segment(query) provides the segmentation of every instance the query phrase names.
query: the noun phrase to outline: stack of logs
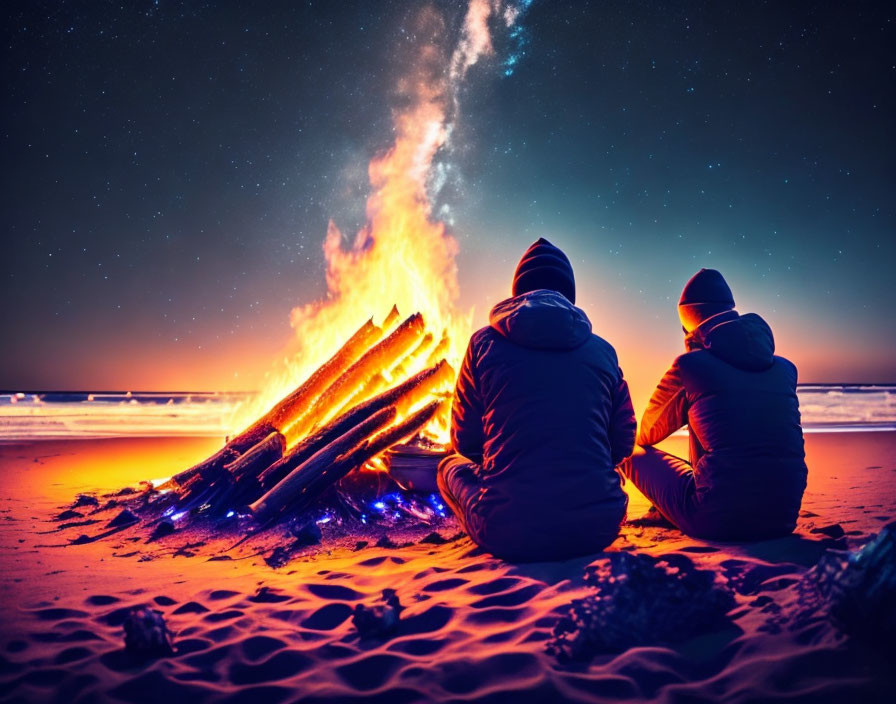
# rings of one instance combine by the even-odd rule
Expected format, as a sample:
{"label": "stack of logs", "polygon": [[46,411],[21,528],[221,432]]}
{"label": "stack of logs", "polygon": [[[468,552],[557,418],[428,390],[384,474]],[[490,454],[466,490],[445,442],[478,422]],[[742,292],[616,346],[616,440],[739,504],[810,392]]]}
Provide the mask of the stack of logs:
{"label": "stack of logs", "polygon": [[[397,326],[398,312],[394,307],[381,327],[369,320],[326,362],[301,385],[211,457],[173,477],[166,487],[177,492],[179,505],[186,510],[211,505],[247,508],[260,522],[271,523],[312,503],[326,488],[391,447],[419,433],[437,414],[445,412],[446,399],[436,393],[447,388],[456,373],[442,356],[448,347],[447,336],[433,347],[434,336],[426,332],[422,315],[416,313]],[[407,378],[407,371],[426,355],[424,370]],[[406,379],[389,388],[389,379]]]}

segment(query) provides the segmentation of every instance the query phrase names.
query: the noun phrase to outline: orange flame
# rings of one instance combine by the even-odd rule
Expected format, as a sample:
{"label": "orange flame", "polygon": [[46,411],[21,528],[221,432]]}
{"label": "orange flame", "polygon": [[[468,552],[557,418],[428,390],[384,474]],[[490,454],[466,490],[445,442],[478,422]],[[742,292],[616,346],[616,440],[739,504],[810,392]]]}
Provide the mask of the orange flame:
{"label": "orange flame", "polygon": [[[242,409],[234,426],[246,424],[299,384],[346,341],[365,319],[382,315],[395,303],[403,315],[421,312],[426,326],[425,349],[418,348],[393,368],[379,371],[390,386],[425,368],[435,352],[458,370],[471,331],[472,312],[458,310],[457,243],[444,223],[434,218],[427,188],[435,158],[448,139],[456,101],[457,84],[481,55],[492,52],[486,22],[493,6],[486,0],[471,0],[458,46],[448,58],[440,44],[444,31],[443,22],[431,10],[420,13],[416,36],[432,38],[418,47],[412,71],[398,83],[403,106],[393,114],[395,140],[390,149],[373,159],[368,167],[371,190],[366,209],[367,222],[347,248],[337,226],[331,220],[323,246],[326,263],[327,298],[297,307],[291,312],[291,322],[296,334],[298,353],[286,362],[286,370],[273,379],[251,404]],[[442,413],[426,428],[431,436],[444,441],[447,435],[447,413]],[[381,381],[371,378],[369,388],[381,388]],[[449,392],[454,380],[449,379],[440,391]]]}

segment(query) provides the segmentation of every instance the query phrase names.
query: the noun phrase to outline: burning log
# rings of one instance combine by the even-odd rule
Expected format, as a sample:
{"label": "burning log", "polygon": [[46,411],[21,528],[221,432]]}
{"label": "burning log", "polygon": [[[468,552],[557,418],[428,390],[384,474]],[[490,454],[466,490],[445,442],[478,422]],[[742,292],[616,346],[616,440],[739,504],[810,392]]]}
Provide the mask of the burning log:
{"label": "burning log", "polygon": [[363,465],[391,446],[411,436],[423,428],[436,414],[444,401],[433,401],[402,422],[372,437],[371,432],[388,424],[395,416],[396,411],[394,406],[383,409],[359,426],[338,438],[300,465],[287,477],[250,506],[250,510],[259,521],[268,522],[276,518],[286,507],[305,508],[327,488],[354,469]]}
{"label": "burning log", "polygon": [[331,466],[318,475],[310,477],[311,482],[305,491],[302,503],[296,508],[303,508],[316,498],[329,486],[342,479],[353,470],[371,461],[388,448],[411,437],[424,428],[446,403],[445,401],[433,401],[400,423],[384,431],[375,437],[362,443],[347,454],[336,459]]}
{"label": "burning log", "polygon": [[450,339],[446,329],[443,333],[439,342],[429,355],[426,361],[426,366],[430,366],[443,357],[444,357],[447,352],[450,345]]}
{"label": "burning log", "polygon": [[178,511],[190,511],[250,505],[250,510],[265,521],[275,518],[287,508],[305,507],[331,484],[433,421],[445,405],[437,400],[398,423],[394,423],[452,380],[454,371],[444,359],[384,391],[388,379],[401,378],[421,360],[447,348],[447,335],[434,347],[432,334],[426,332],[422,316],[418,312],[397,325],[398,309],[393,307],[380,329],[368,320],[340,350],[295,390],[213,456],[173,478]]}
{"label": "burning log", "polygon": [[[365,382],[332,417],[337,417],[380,392],[388,386],[387,377],[382,373],[377,373]],[[388,379],[403,379],[414,363],[420,359],[427,348],[432,343],[433,337],[431,333],[426,333],[418,345],[398,361],[388,372]],[[437,358],[424,366],[431,367],[440,359]]]}
{"label": "burning log", "polygon": [[[262,489],[270,489],[294,469],[331,442],[382,409],[394,405],[400,413],[406,410],[428,394],[451,379],[453,372],[451,366],[443,359],[440,363],[415,375],[404,382],[388,390],[339,416],[313,434],[305,438],[288,452],[282,459],[274,463],[260,474],[258,481]],[[240,478],[251,483],[251,477],[244,476]]]}
{"label": "burning log", "polygon": [[282,458],[286,449],[286,440],[280,432],[274,431],[266,438],[230,464],[226,465],[224,469],[238,481],[240,477],[249,476],[256,476],[262,471]]}
{"label": "burning log", "polygon": [[385,377],[382,373],[377,373],[366,382],[337,412],[333,417],[338,417],[349,411],[365,400],[380,392],[387,387],[388,383]]}
{"label": "burning log", "polygon": [[[390,371],[390,378],[401,378],[405,376],[414,363],[418,361],[426,350],[432,343],[434,339],[432,333],[427,333],[417,346],[396,364]],[[431,364],[426,366],[432,366]]]}
{"label": "burning log", "polygon": [[379,339],[387,325],[391,325],[390,318],[399,314],[394,306],[381,329],[368,320],[342,347],[338,352],[320,367],[298,388],[278,403],[266,414],[248,429],[232,441],[245,449],[254,445],[265,437],[264,428],[269,427],[274,430],[281,431],[297,419],[308,403],[323,392],[372,345]]}
{"label": "burning log", "polygon": [[[342,347],[339,351],[315,372],[298,388],[282,400],[246,430],[231,440],[219,451],[204,461],[174,476],[172,480],[178,487],[184,487],[195,476],[204,477],[229,464],[269,436],[271,432],[281,431],[296,419],[313,399],[320,394],[329,386],[382,335],[382,329],[374,325],[369,319]],[[397,309],[393,308],[386,322],[398,315]]]}
{"label": "burning log", "polygon": [[424,322],[421,314],[417,313],[408,318],[387,337],[372,347],[365,353],[320,395],[307,413],[288,429],[288,434],[292,436],[301,436],[324,420],[330,412],[336,411],[345,400],[372,375],[394,363],[396,359],[403,355],[424,332]]}
{"label": "burning log", "polygon": [[339,457],[394,420],[396,416],[396,410],[394,406],[382,409],[331,442],[294,469],[263,496],[249,506],[255,516],[270,517],[280,513],[286,504],[300,496],[313,476],[325,470]]}
{"label": "burning log", "polygon": [[237,483],[244,477],[255,477],[266,468],[281,459],[286,449],[286,440],[280,432],[274,430],[263,440],[228,464],[213,468],[207,468],[203,474],[195,474],[185,480],[178,490],[180,506],[181,510],[190,510],[210,500],[237,496]]}

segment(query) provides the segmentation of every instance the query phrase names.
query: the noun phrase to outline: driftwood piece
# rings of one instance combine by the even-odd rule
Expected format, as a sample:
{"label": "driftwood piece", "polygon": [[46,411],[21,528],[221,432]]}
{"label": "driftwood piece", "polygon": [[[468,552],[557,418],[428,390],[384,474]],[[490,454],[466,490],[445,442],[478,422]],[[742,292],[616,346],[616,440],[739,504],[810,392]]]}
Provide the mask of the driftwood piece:
{"label": "driftwood piece", "polygon": [[360,466],[369,461],[390,447],[409,438],[426,426],[438,412],[446,407],[449,402],[442,400],[431,402],[400,423],[385,430],[354,450],[347,459],[358,462],[355,466]]}
{"label": "driftwood piece", "polygon": [[216,453],[205,460],[177,474],[158,488],[164,488],[174,486],[180,490],[184,489],[205,477],[210,476],[238,458],[240,453],[228,444]]}
{"label": "driftwood piece", "polygon": [[277,516],[288,504],[306,499],[308,487],[315,484],[315,478],[326,471],[333,464],[335,460],[393,421],[397,415],[394,405],[379,411],[344,434],[335,439],[293,470],[263,496],[249,506],[252,513],[261,520],[268,520]]}
{"label": "driftwood piece", "polygon": [[286,448],[286,442],[284,436],[279,431],[274,431],[266,438],[224,468],[233,476],[235,482],[239,482],[242,477],[251,476],[256,476],[269,466],[282,458]]}
{"label": "driftwood piece", "polygon": [[[277,404],[248,428],[227,443],[224,448],[202,462],[174,476],[172,482],[182,488],[195,476],[207,476],[233,461],[269,436],[271,432],[281,431],[307,409],[315,397],[321,393],[382,335],[382,329],[368,320],[342,347],[339,351],[319,368],[300,386]],[[397,310],[393,308],[391,315],[397,316]]]}
{"label": "driftwood piece", "polygon": [[405,353],[424,332],[424,322],[421,314],[417,313],[408,318],[390,334],[366,352],[319,396],[307,413],[288,429],[287,437],[300,437],[324,420],[329,413],[337,411],[346,400],[369,378],[378,371],[388,367],[398,358]]}
{"label": "driftwood piece", "polygon": [[424,428],[437,413],[446,401],[433,401],[398,424],[361,443],[323,467],[316,467],[314,472],[310,471],[304,476],[300,494],[290,501],[290,508],[297,510],[304,509],[329,487],[347,475],[353,470],[362,466],[393,445],[409,438]]}
{"label": "driftwood piece", "polygon": [[[282,459],[274,463],[260,474],[257,481],[263,491],[273,487],[295,468],[305,461],[323,447],[382,409],[394,405],[400,414],[441,385],[450,382],[454,372],[448,362],[443,359],[440,363],[411,377],[402,383],[355,407],[331,421],[316,432],[306,437],[285,454]],[[247,475],[244,479],[247,485],[240,495],[250,495],[259,490],[252,486],[252,481]]]}

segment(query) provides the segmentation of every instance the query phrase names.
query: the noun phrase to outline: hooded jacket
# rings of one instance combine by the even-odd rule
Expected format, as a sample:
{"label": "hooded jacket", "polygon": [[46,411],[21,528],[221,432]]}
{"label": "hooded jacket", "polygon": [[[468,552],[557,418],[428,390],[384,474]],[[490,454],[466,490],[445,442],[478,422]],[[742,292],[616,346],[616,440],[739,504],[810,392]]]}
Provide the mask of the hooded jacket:
{"label": "hooded jacket", "polygon": [[582,554],[603,548],[617,532],[628,505],[615,466],[632,452],[636,425],[629,392],[612,345],[593,333],[587,315],[556,291],[539,289],[502,301],[491,310],[490,325],[473,334],[459,374],[452,410],[452,441],[455,451],[476,463],[481,492],[466,522],[479,543],[496,554],[514,554],[514,545],[525,545],[528,554]]}
{"label": "hooded jacket", "polygon": [[703,537],[733,540],[790,533],[794,528],[807,478],[803,438],[796,390],[797,370],[791,362],[775,354],[772,330],[760,316],[753,314],[740,315],[732,309],[709,318],[685,338],[689,351],[678,357],[659,383],[642,418],[637,441],[640,445],[655,445],[687,423],[690,437],[690,460],[695,472],[696,496]]}

